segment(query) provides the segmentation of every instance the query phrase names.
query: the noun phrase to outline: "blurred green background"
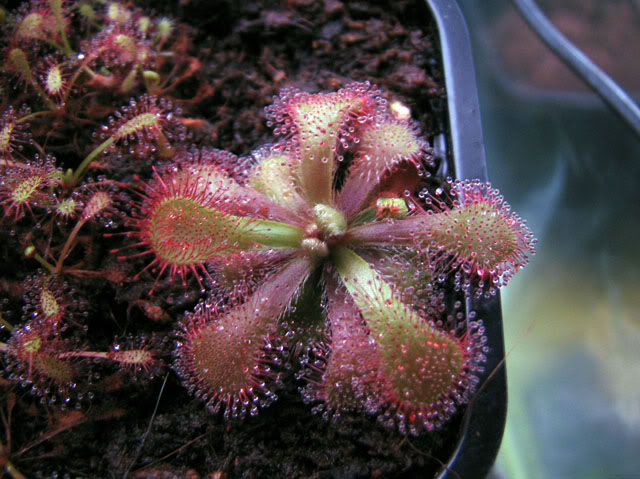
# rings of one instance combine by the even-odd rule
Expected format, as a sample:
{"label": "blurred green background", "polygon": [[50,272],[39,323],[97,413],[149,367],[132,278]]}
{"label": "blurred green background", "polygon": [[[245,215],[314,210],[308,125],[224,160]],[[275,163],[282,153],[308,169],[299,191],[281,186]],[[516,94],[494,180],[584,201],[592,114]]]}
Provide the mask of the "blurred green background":
{"label": "blurred green background", "polygon": [[[511,479],[564,478],[640,478],[640,288],[640,139],[542,45],[521,20],[509,0],[460,0],[472,37],[490,178],[539,238],[538,252],[530,265],[502,291],[510,401],[507,428],[494,475]],[[640,97],[640,3],[636,0],[537,0],[546,13],[561,30],[624,87]]]}

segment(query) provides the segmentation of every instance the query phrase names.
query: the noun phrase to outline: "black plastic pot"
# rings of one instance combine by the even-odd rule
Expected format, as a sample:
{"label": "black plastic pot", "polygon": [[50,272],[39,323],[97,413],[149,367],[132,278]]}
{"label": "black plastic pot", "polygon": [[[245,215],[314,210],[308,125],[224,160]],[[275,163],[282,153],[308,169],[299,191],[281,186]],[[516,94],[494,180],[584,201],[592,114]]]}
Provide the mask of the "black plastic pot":
{"label": "black plastic pot", "polygon": [[[466,23],[455,0],[426,0],[432,12],[438,28],[448,101],[449,125],[450,136],[444,141],[436,142],[436,149],[441,155],[450,157],[453,168],[453,176],[458,179],[473,179],[488,180],[478,96],[470,41]],[[500,298],[499,294],[488,299],[473,299],[466,302],[466,313],[475,312],[477,317],[484,320],[490,350],[478,391],[466,410],[460,425],[459,439],[448,463],[442,468],[437,477],[441,479],[456,478],[481,478],[487,475],[496,458],[502,438],[506,419],[507,403],[506,374],[504,362],[504,344]]]}

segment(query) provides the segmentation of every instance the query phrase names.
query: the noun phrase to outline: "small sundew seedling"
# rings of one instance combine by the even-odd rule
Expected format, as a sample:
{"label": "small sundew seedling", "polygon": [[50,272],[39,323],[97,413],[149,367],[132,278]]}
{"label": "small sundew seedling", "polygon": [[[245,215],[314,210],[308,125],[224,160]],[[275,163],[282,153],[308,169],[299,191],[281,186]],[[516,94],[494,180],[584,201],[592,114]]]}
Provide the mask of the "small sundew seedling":
{"label": "small sundew seedling", "polygon": [[27,117],[31,112],[29,108],[25,106],[16,111],[11,105],[2,114],[0,118],[0,168],[12,165],[8,160],[15,160],[15,155],[21,156],[24,146],[30,143],[31,135],[29,130],[30,124],[22,119]]}
{"label": "small sundew seedling", "polygon": [[48,56],[42,61],[41,66],[37,69],[40,71],[39,76],[42,87],[48,96],[58,104],[62,103],[64,98],[68,95],[69,81],[71,73],[66,62],[55,56]]}
{"label": "small sundew seedling", "polygon": [[131,11],[126,8],[124,4],[117,2],[109,2],[106,4],[105,15],[105,21],[112,23],[127,23],[131,19],[132,15]]}
{"label": "small sundew seedling", "polygon": [[14,37],[16,41],[24,43],[35,42],[44,42],[58,46],[59,32],[56,17],[53,11],[43,2],[34,2],[34,6],[28,10],[18,20],[14,32]]}
{"label": "small sundew seedling", "polygon": [[65,85],[63,77],[62,68],[60,64],[54,64],[49,68],[45,74],[45,87],[47,92],[52,96],[61,97],[64,93],[65,89]]}
{"label": "small sundew seedling", "polygon": [[59,398],[64,402],[68,401],[76,388],[76,383],[78,376],[78,363],[68,359],[60,359],[61,355],[72,350],[74,346],[72,342],[63,340],[58,338],[54,328],[46,321],[33,320],[13,331],[12,335],[6,345],[7,370],[9,379],[30,387],[31,393],[40,396],[48,397],[50,402],[56,402]]}
{"label": "small sundew seedling", "polygon": [[17,39],[25,41],[40,39],[45,38],[46,34],[46,29],[45,25],[46,21],[46,17],[41,13],[37,12],[33,12],[24,16],[18,23],[14,33]]}
{"label": "small sundew seedling", "polygon": [[55,175],[56,171],[53,157],[48,157],[43,160],[39,158],[29,162],[7,169],[0,180],[0,204],[4,211],[4,218],[13,216],[13,221],[18,221],[28,211],[33,217],[35,208],[44,207],[52,200],[50,189],[56,182]]}
{"label": "small sundew seedling", "polygon": [[56,110],[57,106],[51,101],[46,93],[39,84],[32,70],[27,53],[23,48],[16,46],[10,47],[7,53],[4,66],[6,70],[16,75],[24,83],[31,86],[46,103],[50,110]]}
{"label": "small sundew seedling", "polygon": [[164,45],[171,35],[173,31],[174,27],[174,22],[170,19],[165,17],[158,20],[155,26],[155,38],[160,49]]}
{"label": "small sundew seedling", "polygon": [[54,214],[60,218],[64,221],[74,218],[76,215],[80,206],[77,200],[71,197],[69,198],[65,198],[57,201],[55,205],[53,210]]}
{"label": "small sundew seedling", "polygon": [[66,9],[64,5],[64,0],[48,0],[48,4],[55,21],[56,32],[61,40],[62,48],[66,54],[72,53],[72,51],[67,38],[67,32],[70,21],[69,20]]}
{"label": "small sundew seedling", "polygon": [[86,2],[78,3],[77,11],[81,19],[87,24],[92,25],[96,23],[97,19],[97,15],[92,5]]}
{"label": "small sundew seedling", "polygon": [[164,156],[171,156],[169,141],[175,135],[185,134],[183,130],[177,132],[171,131],[171,127],[175,129],[179,126],[173,122],[174,115],[179,115],[180,111],[173,112],[172,104],[163,99],[146,95],[137,100],[131,100],[127,106],[110,119],[108,127],[104,128],[100,135],[104,138],[112,138],[114,143],[123,142],[125,146],[136,140],[144,144],[147,151],[152,152],[159,148],[167,150],[159,152]]}
{"label": "small sundew seedling", "polygon": [[67,360],[80,358],[111,362],[117,365],[120,369],[120,373],[126,376],[133,382],[148,381],[158,375],[164,366],[164,362],[160,358],[166,348],[164,344],[153,337],[149,338],[145,336],[136,337],[130,336],[116,340],[108,352],[96,351],[77,350],[61,353],[57,358]]}
{"label": "small sundew seedling", "polygon": [[150,32],[149,31],[151,24],[151,18],[148,16],[142,16],[138,18],[136,22],[138,31],[142,34],[146,35]]}
{"label": "small sundew seedling", "polygon": [[130,369],[133,375],[136,375],[142,372],[148,373],[159,368],[161,363],[156,357],[153,351],[145,348],[129,349],[123,349],[119,347],[116,347],[107,354],[108,359],[118,363],[124,367]]}
{"label": "small sundew seedling", "polygon": [[57,276],[40,272],[39,274],[31,276],[24,281],[25,297],[25,303],[24,312],[26,317],[50,324],[55,332],[58,330],[65,318],[68,319],[67,315],[70,305],[70,299],[68,291],[68,286]]}
{"label": "small sundew seedling", "polygon": [[10,72],[14,73],[23,81],[29,84],[35,84],[35,78],[31,69],[25,50],[19,47],[11,47],[8,51],[5,60],[5,69]]}
{"label": "small sundew seedling", "polygon": [[82,211],[79,219],[74,228],[67,238],[56,264],[56,273],[62,273],[63,264],[73,245],[80,230],[86,222],[93,220],[99,216],[109,215],[113,205],[113,192],[93,188],[90,193]]}
{"label": "small sundew seedling", "polygon": [[113,204],[112,193],[102,190],[97,190],[90,195],[81,214],[82,221],[88,221],[94,218],[98,215],[105,212],[112,207]]}
{"label": "small sundew seedling", "polygon": [[134,65],[142,66],[149,64],[152,60],[150,54],[153,50],[149,41],[144,38],[145,34],[138,29],[131,23],[115,24],[103,30],[95,36],[85,48],[92,64],[98,67],[104,66],[112,70],[120,70],[128,68]]}
{"label": "small sundew seedling", "polygon": [[89,165],[97,156],[106,151],[117,152],[118,148],[122,148],[130,154],[143,158],[156,154],[162,158],[171,158],[176,152],[171,145],[171,141],[184,141],[186,137],[186,129],[177,121],[176,116],[180,115],[181,111],[173,108],[172,102],[152,96],[144,95],[137,99],[131,99],[128,105],[115,113],[101,129],[96,136],[104,141],[93,150],[83,161],[66,182],[71,186],[77,184]]}
{"label": "small sundew seedling", "polygon": [[[270,123],[285,140],[272,147],[258,149],[251,160],[228,157],[216,163],[183,164],[158,175],[147,188],[131,235],[156,258],[149,265],[181,275],[198,269],[210,279],[213,289],[210,300],[182,323],[176,352],[176,369],[188,387],[215,413],[222,410],[227,418],[244,417],[273,401],[280,378],[273,366],[280,364],[274,350],[303,351],[300,378],[309,382],[302,395],[320,413],[335,420],[345,413],[377,414],[381,422],[406,434],[418,434],[443,426],[458,406],[471,400],[488,351],[482,322],[460,313],[443,318],[448,294],[459,294],[444,285],[449,277],[468,295],[479,290],[490,296],[527,262],[536,242],[527,228],[491,186],[478,182],[458,182],[448,185],[448,201],[419,193],[435,169],[428,146],[408,119],[391,113],[377,88],[365,83],[350,85],[335,93],[311,94],[288,88],[266,111]],[[326,333],[317,335],[317,322],[308,317],[315,310],[326,322]],[[231,178],[253,161],[247,173]],[[275,263],[269,249],[281,253]],[[248,260],[253,272],[241,272]],[[237,280],[241,273],[256,280]],[[340,166],[346,151],[350,162]],[[234,270],[238,257],[247,259]],[[215,283],[218,277],[231,283]]]}

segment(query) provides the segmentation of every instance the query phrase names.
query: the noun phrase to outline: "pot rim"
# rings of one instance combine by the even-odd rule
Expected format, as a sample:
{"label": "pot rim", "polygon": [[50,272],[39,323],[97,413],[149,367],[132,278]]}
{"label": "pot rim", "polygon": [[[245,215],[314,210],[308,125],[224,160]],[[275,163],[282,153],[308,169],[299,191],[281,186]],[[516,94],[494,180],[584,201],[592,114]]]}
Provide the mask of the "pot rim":
{"label": "pot rim", "polygon": [[[489,340],[489,350],[484,372],[481,376],[478,390],[465,410],[458,443],[450,459],[441,469],[436,477],[440,479],[481,478],[487,475],[496,459],[504,431],[507,408],[507,393],[504,342],[500,297],[499,293],[487,299],[470,298],[466,302],[466,313],[474,311],[477,318],[484,319],[485,332]],[[426,0],[438,27],[448,105],[451,155],[456,179],[478,179],[486,183],[488,178],[478,94],[470,39],[466,23],[456,0]]]}

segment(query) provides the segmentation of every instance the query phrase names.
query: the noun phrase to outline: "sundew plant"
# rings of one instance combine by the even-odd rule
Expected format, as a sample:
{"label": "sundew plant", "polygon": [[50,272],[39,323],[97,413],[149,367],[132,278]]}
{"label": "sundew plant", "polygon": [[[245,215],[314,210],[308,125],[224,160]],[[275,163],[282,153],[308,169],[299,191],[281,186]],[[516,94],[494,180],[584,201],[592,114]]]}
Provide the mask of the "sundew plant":
{"label": "sundew plant", "polygon": [[[347,415],[370,415],[402,434],[421,435],[445,425],[456,409],[474,396],[489,347],[482,321],[446,307],[467,297],[490,297],[527,263],[536,242],[526,225],[488,183],[439,178],[430,146],[403,106],[389,107],[384,92],[368,82],[349,83],[336,91],[313,93],[286,86],[265,110],[266,124],[273,129],[273,141],[241,156],[214,148],[191,131],[202,122],[185,111],[212,93],[180,25],[117,2],[73,4],[56,0],[33,0],[4,18],[0,65],[3,94],[0,116],[0,204],[8,248],[28,275],[2,281],[2,340],[5,383],[21,385],[47,407],[81,410],[104,395],[129,387],[143,388],[170,370],[215,418],[236,427],[276,401],[285,383],[295,381],[308,408],[335,423]],[[105,304],[91,304],[86,295],[93,284],[115,291],[116,300],[130,298],[128,289],[145,289],[128,306],[142,311],[148,320],[171,325],[153,336],[133,330],[105,340],[90,313]],[[185,314],[169,313],[152,300],[159,294],[179,295],[195,288],[201,301]],[[177,85],[190,80],[200,84],[192,98],[177,97]],[[9,439],[2,447],[3,457],[12,468]]]}
{"label": "sundew plant", "polygon": [[353,83],[336,92],[312,94],[287,87],[265,113],[280,140],[239,161],[219,152],[191,155],[164,173],[158,173],[147,189],[131,234],[153,258],[149,265],[158,269],[160,274],[204,276],[213,287],[210,298],[182,321],[174,366],[188,388],[204,401],[211,412],[234,418],[256,414],[277,397],[285,351],[302,351],[298,376],[308,382],[301,392],[316,410],[335,420],[346,410],[377,414],[383,423],[414,434],[442,426],[459,404],[468,401],[474,391],[488,347],[481,322],[442,321],[445,279],[453,277],[453,287],[468,295],[491,295],[525,264],[534,247],[531,233],[491,186],[476,181],[446,182],[433,194],[424,185],[430,166],[429,148],[410,121],[393,117],[379,90],[366,83]]}

